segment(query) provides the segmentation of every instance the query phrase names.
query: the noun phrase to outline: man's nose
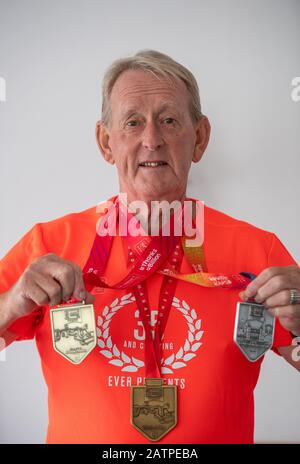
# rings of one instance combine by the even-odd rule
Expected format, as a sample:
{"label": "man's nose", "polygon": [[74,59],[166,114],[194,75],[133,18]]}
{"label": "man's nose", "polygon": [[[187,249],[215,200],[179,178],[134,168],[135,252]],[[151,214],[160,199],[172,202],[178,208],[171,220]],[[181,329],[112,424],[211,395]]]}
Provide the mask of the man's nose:
{"label": "man's nose", "polygon": [[153,151],[157,150],[160,146],[162,146],[164,142],[162,136],[159,129],[154,122],[151,122],[146,124],[143,133],[143,138],[142,143],[144,148],[148,149],[149,151]]}

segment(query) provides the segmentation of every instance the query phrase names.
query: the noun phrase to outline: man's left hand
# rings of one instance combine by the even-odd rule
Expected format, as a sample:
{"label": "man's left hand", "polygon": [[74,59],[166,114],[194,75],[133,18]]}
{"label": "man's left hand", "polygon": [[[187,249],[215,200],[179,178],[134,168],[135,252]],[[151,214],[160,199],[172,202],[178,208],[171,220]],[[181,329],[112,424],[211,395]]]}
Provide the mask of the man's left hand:
{"label": "man's left hand", "polygon": [[291,289],[296,290],[300,295],[300,268],[294,265],[283,267],[271,267],[264,270],[250,283],[244,291],[240,293],[240,297],[246,302],[249,298],[254,298],[255,302],[263,304],[270,313],[279,319],[282,326],[296,336],[300,336],[300,302],[296,304],[290,304],[291,294]]}

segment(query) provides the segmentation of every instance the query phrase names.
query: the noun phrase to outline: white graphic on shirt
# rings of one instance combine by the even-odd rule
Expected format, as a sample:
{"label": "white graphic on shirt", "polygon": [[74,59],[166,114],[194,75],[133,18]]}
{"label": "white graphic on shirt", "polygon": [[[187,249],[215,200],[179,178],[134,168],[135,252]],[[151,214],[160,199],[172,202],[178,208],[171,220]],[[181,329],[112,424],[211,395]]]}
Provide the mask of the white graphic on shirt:
{"label": "white graphic on shirt", "polygon": [[[98,346],[101,348],[100,353],[109,360],[109,364],[120,367],[121,371],[126,372],[137,372],[140,368],[144,366],[144,361],[128,355],[124,351],[120,351],[116,344],[114,343],[110,334],[110,324],[113,318],[121,308],[135,301],[135,297],[130,293],[120,298],[116,298],[109,306],[105,306],[103,310],[102,315],[98,317],[97,332]],[[196,357],[196,353],[202,344],[200,341],[204,332],[201,328],[201,321],[198,317],[195,309],[191,309],[187,302],[174,297],[172,304],[183,316],[187,323],[187,336],[183,345],[177,352],[172,354],[166,358],[161,360],[161,372],[164,374],[172,374],[176,370],[185,367],[187,362]]]}

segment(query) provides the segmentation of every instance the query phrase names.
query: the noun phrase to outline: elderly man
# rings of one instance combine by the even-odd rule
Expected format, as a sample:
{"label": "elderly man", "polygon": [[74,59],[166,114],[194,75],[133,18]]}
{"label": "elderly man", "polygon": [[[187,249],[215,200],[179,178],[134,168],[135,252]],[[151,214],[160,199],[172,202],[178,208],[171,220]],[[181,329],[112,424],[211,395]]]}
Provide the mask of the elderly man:
{"label": "elderly man", "polygon": [[[96,124],[96,140],[105,160],[117,168],[119,179],[119,194],[103,204],[44,223],[38,223],[10,250],[0,263],[0,334],[8,346],[12,341],[35,337],[49,391],[49,414],[48,443],[236,443],[253,443],[254,415],[253,391],[257,382],[264,353],[271,348],[299,370],[299,363],[292,352],[298,348],[291,341],[300,335],[300,272],[298,266],[275,235],[205,206],[203,217],[204,242],[189,248],[185,232],[176,236],[172,227],[169,236],[161,233],[166,221],[161,221],[158,234],[129,232],[129,222],[133,220],[140,224],[129,205],[124,207],[124,193],[130,206],[138,201],[150,207],[157,199],[171,205],[175,200],[182,206],[171,217],[182,222],[189,214],[184,208],[189,170],[192,162],[200,161],[208,143],[210,132],[209,120],[201,112],[197,83],[190,71],[166,55],[153,51],[143,51],[133,56],[113,63],[104,77],[102,119]],[[102,234],[112,217],[119,223],[125,212],[129,212],[124,233]],[[151,222],[151,208],[142,216],[145,226]],[[190,209],[190,220],[195,223],[194,207]]]}

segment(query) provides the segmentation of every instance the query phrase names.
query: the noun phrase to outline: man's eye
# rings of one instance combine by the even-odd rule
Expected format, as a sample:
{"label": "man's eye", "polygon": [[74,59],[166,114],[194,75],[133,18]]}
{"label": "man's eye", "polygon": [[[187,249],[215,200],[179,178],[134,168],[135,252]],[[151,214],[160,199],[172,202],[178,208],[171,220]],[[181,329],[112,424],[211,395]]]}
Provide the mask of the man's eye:
{"label": "man's eye", "polygon": [[165,118],[164,121],[167,125],[170,125],[175,123],[175,119],[173,118],[168,117],[170,118]]}
{"label": "man's eye", "polygon": [[134,127],[137,126],[138,122],[134,120],[131,120],[127,122],[126,125],[130,127]]}

